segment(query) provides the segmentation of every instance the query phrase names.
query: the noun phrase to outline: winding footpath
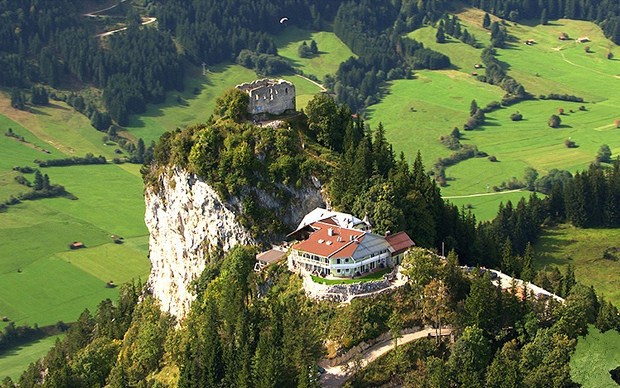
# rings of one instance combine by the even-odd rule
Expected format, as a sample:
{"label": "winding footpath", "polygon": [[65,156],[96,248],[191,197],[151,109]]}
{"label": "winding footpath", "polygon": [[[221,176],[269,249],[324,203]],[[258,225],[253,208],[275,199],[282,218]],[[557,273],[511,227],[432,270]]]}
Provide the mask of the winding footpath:
{"label": "winding footpath", "polygon": [[[319,380],[321,387],[340,387],[352,376],[351,372],[354,368],[357,361],[361,369],[383,355],[394,349],[394,344],[392,338],[374,345],[365,350],[354,362],[350,360],[341,364],[333,366],[324,366],[325,372],[321,376]],[[405,344],[414,340],[436,335],[436,330],[432,328],[422,330],[404,335],[398,339],[398,346]],[[451,329],[447,328],[443,328],[440,336],[447,336],[451,334]]]}
{"label": "winding footpath", "polygon": [[311,79],[299,74],[296,74],[296,76],[304,79],[307,81],[312,83],[319,87],[321,92],[325,93],[327,90],[323,85]]}

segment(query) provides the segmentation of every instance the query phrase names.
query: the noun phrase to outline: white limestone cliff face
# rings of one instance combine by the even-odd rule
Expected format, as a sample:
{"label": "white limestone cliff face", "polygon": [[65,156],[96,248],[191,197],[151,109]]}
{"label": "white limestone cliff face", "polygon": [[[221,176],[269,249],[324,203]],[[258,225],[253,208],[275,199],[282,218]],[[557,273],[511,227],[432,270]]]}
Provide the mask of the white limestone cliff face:
{"label": "white limestone cliff face", "polygon": [[[205,267],[209,249],[216,246],[226,251],[239,244],[256,244],[255,240],[250,234],[236,219],[235,213],[238,212],[240,200],[235,198],[228,202],[222,201],[215,190],[194,175],[181,170],[176,169],[161,177],[161,188],[155,192],[152,188],[147,188],[145,194],[146,209],[145,222],[150,232],[149,249],[149,256],[151,263],[151,271],[148,282],[149,289],[160,302],[163,310],[167,311],[181,319],[185,316],[195,296],[190,289],[190,283],[200,275]],[[310,184],[301,189],[285,189],[291,197],[291,206],[284,206],[270,195],[262,192],[258,193],[263,206],[274,209],[284,222],[294,227],[306,213],[318,206],[325,205],[318,186]]]}

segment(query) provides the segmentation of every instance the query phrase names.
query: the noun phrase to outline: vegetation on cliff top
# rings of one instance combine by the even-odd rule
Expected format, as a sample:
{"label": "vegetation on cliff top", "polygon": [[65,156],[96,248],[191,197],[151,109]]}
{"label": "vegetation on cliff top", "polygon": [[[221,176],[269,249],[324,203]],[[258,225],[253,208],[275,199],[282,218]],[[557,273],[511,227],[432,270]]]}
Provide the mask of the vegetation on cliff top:
{"label": "vegetation on cliff top", "polygon": [[243,120],[247,114],[247,94],[231,88],[216,101],[215,117],[206,123],[189,126],[185,129],[164,133],[154,149],[154,163],[143,171],[146,184],[154,188],[158,187],[163,173],[173,168],[185,169],[203,179],[215,189],[223,199],[235,198],[240,200],[242,208],[239,217],[241,222],[255,235],[284,234],[291,225],[283,225],[276,213],[276,209],[270,209],[262,204],[259,196],[262,191],[282,201],[282,208],[289,208],[290,190],[311,184],[311,177],[325,178],[329,173],[331,152],[317,144],[313,146],[323,154],[315,155],[310,144],[306,150],[306,142],[314,142],[306,134],[308,130],[303,116],[294,116],[275,122],[267,122],[263,125]]}

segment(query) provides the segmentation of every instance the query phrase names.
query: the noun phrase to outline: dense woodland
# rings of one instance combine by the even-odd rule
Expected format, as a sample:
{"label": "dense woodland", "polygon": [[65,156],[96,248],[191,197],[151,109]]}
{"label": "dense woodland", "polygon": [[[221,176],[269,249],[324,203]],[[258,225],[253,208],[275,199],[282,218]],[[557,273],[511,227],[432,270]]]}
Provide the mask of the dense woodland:
{"label": "dense woodland", "polygon": [[[474,271],[469,275],[458,268],[456,255],[452,252],[445,261],[424,249],[415,249],[402,265],[412,282],[388,295],[367,299],[359,299],[340,307],[330,302],[317,302],[307,299],[301,289],[301,281],[283,266],[275,265],[259,275],[252,271],[255,251],[246,247],[236,247],[224,256],[214,256],[195,285],[196,298],[186,319],[177,327],[173,318],[160,311],[156,301],[135,285],[123,285],[118,302],[102,301],[93,315],[87,309],[70,328],[65,338],[57,343],[43,360],[30,365],[17,382],[20,387],[47,386],[77,387],[88,386],[165,386],[198,387],[238,386],[275,387],[285,386],[318,387],[317,361],[324,355],[323,341],[344,350],[386,332],[397,333],[403,328],[424,325],[451,325],[458,339],[453,343],[421,340],[393,351],[388,365],[383,364],[378,371],[373,366],[355,375],[353,386],[375,385],[387,382],[423,387],[458,386],[478,387],[491,386],[523,387],[528,386],[577,386],[571,380],[568,363],[578,336],[586,334],[590,323],[604,331],[620,329],[617,308],[597,296],[593,290],[578,284],[571,285],[565,304],[526,295],[522,300],[515,288],[502,292],[492,284],[488,274]],[[15,387],[14,382],[8,378],[2,382],[2,387]]]}

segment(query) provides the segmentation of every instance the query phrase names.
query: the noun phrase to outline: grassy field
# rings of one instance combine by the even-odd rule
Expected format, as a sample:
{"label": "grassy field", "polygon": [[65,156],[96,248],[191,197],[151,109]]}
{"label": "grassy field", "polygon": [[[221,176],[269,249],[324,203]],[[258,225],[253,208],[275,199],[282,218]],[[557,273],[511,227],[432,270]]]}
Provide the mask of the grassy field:
{"label": "grassy field", "polygon": [[618,275],[620,271],[620,261],[614,261],[603,259],[603,253],[607,247],[620,247],[620,229],[580,229],[569,226],[559,226],[544,232],[540,240],[533,249],[537,252],[535,260],[535,268],[541,268],[547,265],[556,265],[564,274],[566,265],[572,263],[575,268],[576,279],[589,286],[593,285],[598,293],[616,305],[620,307],[620,279]]}
{"label": "grassy field", "polygon": [[[142,183],[138,165],[110,165],[60,167],[43,169],[53,183],[61,184],[79,199],[58,198],[24,202],[0,214],[0,296],[0,315],[8,317],[18,324],[53,324],[60,320],[72,322],[86,306],[93,311],[103,298],[116,299],[117,290],[104,287],[107,281],[112,280],[118,284],[140,277],[145,280],[149,272],[147,231],[143,221],[144,207],[142,196]],[[29,143],[23,143],[2,135],[0,145],[5,154],[0,160],[0,201],[24,191],[25,187],[14,182],[13,165],[34,166],[33,159],[57,158],[88,153],[102,154],[110,158],[114,155],[112,148],[103,144],[100,133],[91,127],[88,119],[60,102],[53,102],[49,107],[38,107],[31,112],[18,111],[11,108],[5,95],[1,95],[0,100],[0,131],[4,134],[9,127]],[[81,240],[88,248],[71,252],[67,244]],[[114,244],[111,238],[112,233],[124,237],[124,245]],[[40,148],[51,150],[50,154],[43,153]],[[32,175],[25,174],[31,181]]]}
{"label": "grassy field", "polygon": [[[488,189],[514,177],[521,180],[525,167],[535,167],[541,175],[554,168],[574,171],[585,168],[592,162],[601,144],[609,144],[614,155],[620,154],[620,131],[614,128],[613,123],[620,115],[617,108],[620,104],[620,69],[618,60],[606,60],[608,50],[619,51],[618,47],[604,37],[599,27],[592,23],[562,19],[547,26],[510,25],[507,31],[516,38],[507,49],[498,49],[498,59],[509,67],[508,74],[524,84],[525,88],[535,96],[551,93],[565,93],[584,97],[585,103],[542,100],[526,101],[487,115],[487,124],[474,131],[466,132],[463,143],[476,144],[480,150],[496,156],[500,163],[489,162],[486,158],[470,159],[447,169],[448,186],[442,189],[443,196],[453,196],[486,193]],[[475,98],[480,107],[492,100],[499,101],[504,93],[500,88],[476,81],[471,74],[474,64],[479,63],[481,50],[452,39],[443,45],[435,42],[435,29],[429,26],[412,32],[409,36],[422,42],[427,46],[450,56],[455,69],[446,71],[421,71],[416,73],[416,79],[395,81],[388,86],[388,95],[378,104],[369,109],[370,123],[374,128],[380,120],[385,125],[387,138],[392,142],[397,153],[402,151],[411,161],[419,148],[428,168],[438,159],[451,153],[437,140],[440,135],[445,135],[455,126],[460,128],[467,119],[470,101]],[[488,43],[488,32],[479,26],[484,13],[474,9],[466,9],[458,14],[464,27],[484,46]],[[483,220],[495,211],[502,197],[495,196],[476,200],[475,213]],[[572,40],[563,42],[556,39],[561,32],[567,32],[572,38],[586,36],[590,38],[591,53],[585,53],[584,46]],[[562,127],[553,130],[546,125],[551,114],[557,114],[559,108],[563,108]],[[524,121],[512,122],[509,115],[517,111],[523,113]],[[567,149],[563,143],[567,139],[575,141],[579,148]],[[528,39],[534,39],[538,43],[529,47],[522,43]],[[518,195],[512,195],[512,201],[518,200]],[[585,111],[578,110],[582,104],[586,107]]]}
{"label": "grassy field", "polygon": [[[278,50],[279,55],[289,60],[295,68],[302,70],[307,75],[313,75],[322,80],[326,74],[334,74],[341,63],[345,61],[350,57],[355,55],[334,33],[325,31],[315,32],[294,27],[287,27],[284,32],[274,37]],[[313,38],[316,41],[319,53],[309,58],[302,58],[298,56],[298,49],[304,40],[308,45]]]}
{"label": "grassy field", "polygon": [[425,164],[429,167],[440,157],[447,156],[452,152],[439,142],[439,137],[450,133],[454,127],[461,127],[467,120],[471,100],[475,98],[482,107],[491,101],[501,99],[502,92],[495,87],[478,82],[468,75],[454,70],[444,71],[421,71],[416,73],[416,78],[412,80],[397,80],[390,83],[387,94],[380,103],[368,108],[369,124],[373,129],[382,121],[388,140],[392,143],[397,154],[402,151],[410,161],[414,160],[418,150],[422,151]]}
{"label": "grassy field", "polygon": [[570,359],[571,375],[574,381],[587,388],[611,388],[619,386],[610,378],[609,370],[613,369],[620,366],[620,333],[612,330],[602,333],[597,329],[590,325],[588,335],[583,338],[579,338],[576,350]]}
{"label": "grassy field", "polygon": [[504,203],[511,201],[515,206],[523,196],[529,197],[530,193],[528,192],[520,192],[507,191],[495,193],[491,192],[488,195],[484,194],[472,197],[446,197],[445,199],[460,208],[464,207],[471,210],[475,215],[477,221],[485,221],[492,220],[497,215],[499,202]]}
{"label": "grassy field", "polygon": [[0,381],[8,376],[15,382],[17,382],[22,373],[27,366],[45,356],[49,350],[55,343],[56,339],[63,337],[61,336],[51,336],[19,347],[0,354]]}
{"label": "grassy field", "polygon": [[[147,110],[144,114],[131,116],[129,124],[126,128],[130,137],[136,138],[143,138],[147,144],[152,140],[156,141],[162,133],[191,124],[205,122],[211,115],[215,106],[215,99],[221,95],[225,90],[243,82],[249,82],[258,78],[257,74],[253,71],[236,64],[226,64],[211,67],[207,74],[203,76],[201,68],[190,68],[185,79],[185,87],[183,92],[169,92],[164,103],[153,105],[148,105]],[[293,83],[296,88],[296,97],[297,109],[303,108],[316,93],[320,92],[320,88],[314,84],[302,78],[292,75],[284,75],[280,77]]]}

